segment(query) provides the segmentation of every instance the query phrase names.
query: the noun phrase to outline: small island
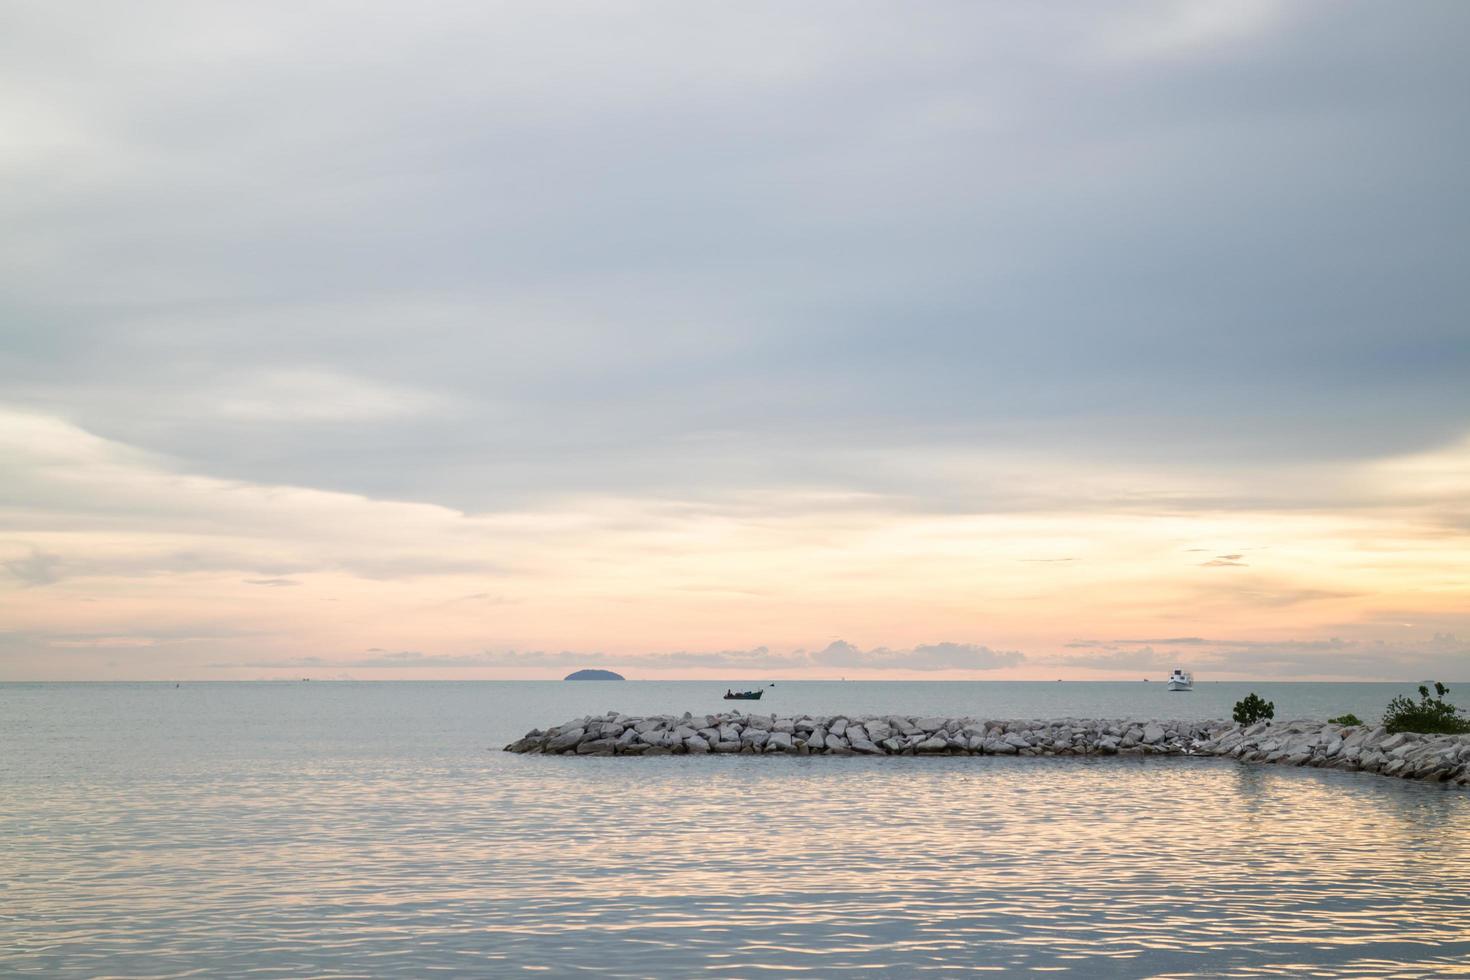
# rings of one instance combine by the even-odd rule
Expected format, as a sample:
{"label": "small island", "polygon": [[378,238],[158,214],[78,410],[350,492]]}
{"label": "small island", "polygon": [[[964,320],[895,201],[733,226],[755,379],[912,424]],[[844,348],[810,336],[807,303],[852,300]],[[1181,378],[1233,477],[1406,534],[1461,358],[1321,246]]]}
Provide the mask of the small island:
{"label": "small island", "polygon": [[602,669],[582,669],[567,675],[563,680],[572,681],[622,681],[626,679],[616,672]]}

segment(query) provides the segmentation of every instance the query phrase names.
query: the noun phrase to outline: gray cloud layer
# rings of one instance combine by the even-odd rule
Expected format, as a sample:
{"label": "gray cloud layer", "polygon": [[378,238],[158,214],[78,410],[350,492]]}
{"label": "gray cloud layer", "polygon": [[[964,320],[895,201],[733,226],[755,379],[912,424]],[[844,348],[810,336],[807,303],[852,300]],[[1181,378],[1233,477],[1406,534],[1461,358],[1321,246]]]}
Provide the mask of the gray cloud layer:
{"label": "gray cloud layer", "polygon": [[946,5],[740,4],[526,5],[265,4],[31,5],[11,10],[0,43],[0,89],[10,150],[0,168],[0,389],[19,406],[62,414],[101,434],[179,458],[188,471],[489,509],[569,490],[717,495],[732,488],[814,484],[895,495],[919,507],[983,507],[1005,488],[971,472],[939,480],[920,461],[1006,450],[1250,469],[1281,459],[1368,456],[1438,445],[1464,432],[1470,405],[1467,152],[1470,6],[1445,0],[1404,6],[1352,3]]}

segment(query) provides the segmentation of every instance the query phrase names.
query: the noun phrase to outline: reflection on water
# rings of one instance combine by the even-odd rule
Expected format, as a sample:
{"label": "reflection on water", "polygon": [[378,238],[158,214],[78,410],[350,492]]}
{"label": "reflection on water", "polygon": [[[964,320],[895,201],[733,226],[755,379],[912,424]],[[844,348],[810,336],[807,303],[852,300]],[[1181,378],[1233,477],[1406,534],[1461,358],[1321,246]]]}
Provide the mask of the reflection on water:
{"label": "reflection on water", "polygon": [[[901,976],[968,969],[1060,971],[1076,976],[1378,976],[1470,973],[1470,794],[1371,776],[1181,759],[543,758],[484,751],[483,720],[411,690],[396,714],[361,707],[360,736],[374,752],[328,751],[303,712],[292,744],[276,715],[264,749],[240,750],[260,721],[220,708],[170,755],[155,738],[129,735],[125,712],[73,726],[84,746],[109,730],[152,760],[148,767],[88,766],[60,728],[28,742],[7,717],[0,820],[0,973],[11,975],[422,975],[433,970],[500,975],[521,969],[620,976],[747,976],[764,972]],[[457,750],[382,752],[384,727],[402,729],[410,746],[432,717],[458,740]],[[64,762],[38,762],[51,744],[69,744]]]}

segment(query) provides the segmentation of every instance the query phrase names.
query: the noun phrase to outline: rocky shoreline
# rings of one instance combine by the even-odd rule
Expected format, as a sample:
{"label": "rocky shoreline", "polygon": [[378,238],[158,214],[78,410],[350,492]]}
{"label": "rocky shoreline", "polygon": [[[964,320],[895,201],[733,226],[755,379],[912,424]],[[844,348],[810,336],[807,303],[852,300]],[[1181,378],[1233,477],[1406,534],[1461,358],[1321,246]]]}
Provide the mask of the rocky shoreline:
{"label": "rocky shoreline", "polygon": [[1362,771],[1470,787],[1470,735],[1389,734],[1382,726],[1344,726],[1308,720],[1241,726],[1222,721],[1083,719],[981,721],[968,718],[886,716],[787,716],[728,713],[698,715],[633,717],[609,711],[606,715],[582,717],[548,729],[536,729],[504,748],[510,753],[591,756],[648,756],[678,754],[915,755],[1009,755],[1042,756],[1099,755],[1178,755],[1228,757],[1244,761]]}

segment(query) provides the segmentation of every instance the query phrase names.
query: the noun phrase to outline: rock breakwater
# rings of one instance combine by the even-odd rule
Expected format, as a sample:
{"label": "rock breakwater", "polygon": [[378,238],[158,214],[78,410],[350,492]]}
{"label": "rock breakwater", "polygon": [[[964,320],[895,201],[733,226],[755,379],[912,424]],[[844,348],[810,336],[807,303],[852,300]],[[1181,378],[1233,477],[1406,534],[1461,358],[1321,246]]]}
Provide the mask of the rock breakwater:
{"label": "rock breakwater", "polygon": [[762,715],[737,712],[636,717],[609,711],[606,715],[582,717],[548,729],[536,729],[504,748],[512,753],[592,756],[647,756],[677,754],[750,754],[912,756],[967,755],[1060,756],[1085,755],[1183,755],[1228,757],[1244,761],[1341,769],[1470,786],[1470,736],[1390,734],[1380,726],[1346,726],[1307,720],[1240,726],[1221,721],[1086,719],[1028,720],[981,720],[955,717]]}

